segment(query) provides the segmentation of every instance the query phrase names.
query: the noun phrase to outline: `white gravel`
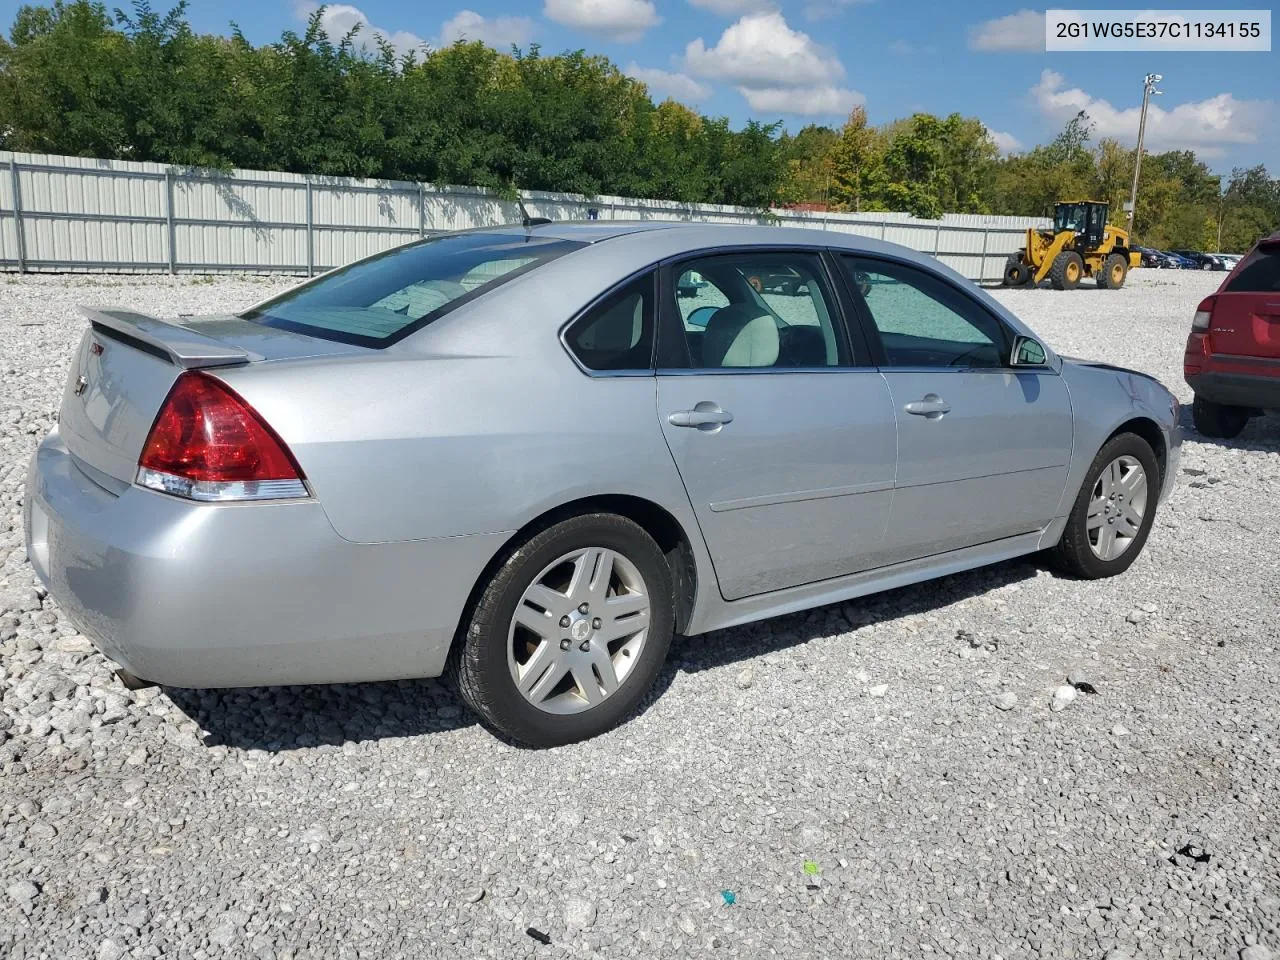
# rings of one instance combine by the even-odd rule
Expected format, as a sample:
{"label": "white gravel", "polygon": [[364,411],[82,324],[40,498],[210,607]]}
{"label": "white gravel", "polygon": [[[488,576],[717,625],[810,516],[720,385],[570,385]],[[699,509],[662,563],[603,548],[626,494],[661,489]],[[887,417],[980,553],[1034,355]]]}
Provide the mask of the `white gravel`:
{"label": "white gravel", "polygon": [[[70,352],[83,327],[76,302],[115,302],[162,314],[243,306],[283,286],[285,280],[46,278],[0,280],[0,956],[12,958],[313,958],[589,956],[1200,958],[1268,957],[1280,948],[1279,576],[1280,424],[1254,422],[1235,443],[1206,442],[1189,430],[1177,490],[1160,514],[1145,553],[1125,576],[1096,584],[1060,579],[1027,560],[675,644],[658,693],[642,715],[609,736],[552,752],[525,752],[504,745],[473,724],[451,693],[435,682],[233,691],[127,690],[35,585],[22,548],[20,496],[28,455],[53,422]],[[1183,342],[1196,302],[1218,282],[1216,275],[1137,271],[1122,292],[998,292],[1057,349],[1151,371],[1189,400],[1179,372]],[[1071,674],[1077,696],[1056,713],[1050,703]]]}

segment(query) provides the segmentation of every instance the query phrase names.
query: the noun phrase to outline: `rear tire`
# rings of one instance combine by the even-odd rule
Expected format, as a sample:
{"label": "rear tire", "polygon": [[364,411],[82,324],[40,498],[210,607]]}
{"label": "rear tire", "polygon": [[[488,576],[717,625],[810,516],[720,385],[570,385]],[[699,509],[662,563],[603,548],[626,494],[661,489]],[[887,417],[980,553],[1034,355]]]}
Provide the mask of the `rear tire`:
{"label": "rear tire", "polygon": [[1054,288],[1060,290],[1075,289],[1079,284],[1084,274],[1083,262],[1080,256],[1073,251],[1065,251],[1058,254],[1051,267],[1049,277]]}
{"label": "rear tire", "polygon": [[[1142,550],[1153,522],[1162,481],[1155,455],[1148,443],[1136,434],[1122,433],[1111,438],[1099,451],[1090,466],[1067,521],[1061,540],[1047,554],[1051,564],[1064,572],[1085,579],[1098,579],[1117,575],[1127,570]],[[1115,464],[1122,464],[1119,474],[1136,476],[1135,464],[1139,466],[1145,483],[1141,503],[1141,519],[1135,533],[1115,556],[1105,557],[1100,535],[1115,521],[1123,524],[1124,503],[1109,500],[1105,495],[1098,497],[1100,485],[1106,484],[1102,474],[1112,471]],[[1090,514],[1095,516],[1092,532]],[[1116,495],[1126,498],[1127,490]],[[1119,542],[1113,531],[1112,542]]]}
{"label": "rear tire", "polygon": [[1127,259],[1118,254],[1110,254],[1104,261],[1097,275],[1096,281],[1099,288],[1106,289],[1121,289],[1127,277],[1128,267]]}
{"label": "rear tire", "polygon": [[1217,439],[1231,439],[1237,437],[1244,429],[1251,415],[1251,411],[1246,408],[1215,403],[1196,396],[1192,408],[1193,422],[1198,432],[1204,436]]}
{"label": "rear tire", "polygon": [[[557,746],[591,738],[620,724],[637,709],[661,670],[672,638],[674,623],[672,575],[663,553],[651,537],[633,521],[613,514],[597,513],[573,517],[545,528],[510,550],[475,602],[448,668],[461,696],[486,725],[517,744],[540,748]],[[647,602],[647,626],[623,640],[633,626],[611,633],[609,626],[624,622],[600,607],[634,593]],[[610,568],[597,595],[590,583],[573,579],[578,565],[566,558],[581,554],[583,567],[604,570],[603,563],[590,557],[609,556]],[[523,625],[536,619],[537,632]],[[528,605],[531,599],[547,613]]]}

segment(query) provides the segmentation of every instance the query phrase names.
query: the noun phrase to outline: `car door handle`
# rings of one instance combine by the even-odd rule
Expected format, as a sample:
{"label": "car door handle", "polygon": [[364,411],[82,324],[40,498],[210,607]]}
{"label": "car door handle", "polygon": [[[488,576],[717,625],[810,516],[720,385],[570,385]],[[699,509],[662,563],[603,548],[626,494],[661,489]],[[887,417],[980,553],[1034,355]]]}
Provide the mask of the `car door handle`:
{"label": "car door handle", "polygon": [[929,419],[938,419],[950,411],[950,405],[935,394],[930,393],[920,400],[907,403],[904,408],[909,414],[925,417]]}
{"label": "car door handle", "polygon": [[730,412],[723,410],[716,404],[704,401],[696,405],[694,409],[674,412],[668,416],[668,422],[673,426],[705,429],[718,427],[731,423],[734,418]]}

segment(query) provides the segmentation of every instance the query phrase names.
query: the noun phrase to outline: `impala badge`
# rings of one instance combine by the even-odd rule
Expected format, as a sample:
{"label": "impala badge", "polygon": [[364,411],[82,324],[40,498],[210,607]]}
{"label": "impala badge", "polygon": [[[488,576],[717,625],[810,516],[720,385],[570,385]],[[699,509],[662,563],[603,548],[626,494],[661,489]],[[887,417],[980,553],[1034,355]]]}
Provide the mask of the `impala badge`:
{"label": "impala badge", "polygon": [[87,388],[88,384],[88,380],[86,376],[80,373],[77,378],[74,390],[74,395],[79,396],[83,395]]}
{"label": "impala badge", "polygon": [[101,356],[104,351],[104,345],[95,340],[91,344],[91,353],[95,356]]}

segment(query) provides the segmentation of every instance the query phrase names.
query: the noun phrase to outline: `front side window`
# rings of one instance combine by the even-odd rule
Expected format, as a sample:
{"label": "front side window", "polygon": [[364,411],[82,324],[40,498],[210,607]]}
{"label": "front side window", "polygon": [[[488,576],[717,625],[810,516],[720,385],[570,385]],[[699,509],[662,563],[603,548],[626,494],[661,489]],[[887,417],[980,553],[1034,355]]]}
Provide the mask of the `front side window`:
{"label": "front side window", "polygon": [[654,273],[648,273],[618,289],[589,310],[569,327],[565,334],[565,342],[584,367],[595,371],[647,371],[651,369],[654,337]]}
{"label": "front side window", "polygon": [[347,266],[287,292],[241,315],[245,320],[332,340],[372,347],[384,347],[429,324],[446,313],[513,278],[582,246],[578,242],[524,235],[469,233],[436,237],[399,247]]}
{"label": "front side window", "polygon": [[683,262],[674,268],[675,312],[679,319],[690,368],[701,369],[799,368],[832,367],[848,363],[848,352],[838,331],[835,301],[824,279],[820,256],[802,252],[748,252],[713,256]]}
{"label": "front side window", "polygon": [[995,317],[944,281],[920,270],[900,264],[853,257],[842,257],[879,335],[889,367],[1004,367],[1007,350],[1005,329]]}

